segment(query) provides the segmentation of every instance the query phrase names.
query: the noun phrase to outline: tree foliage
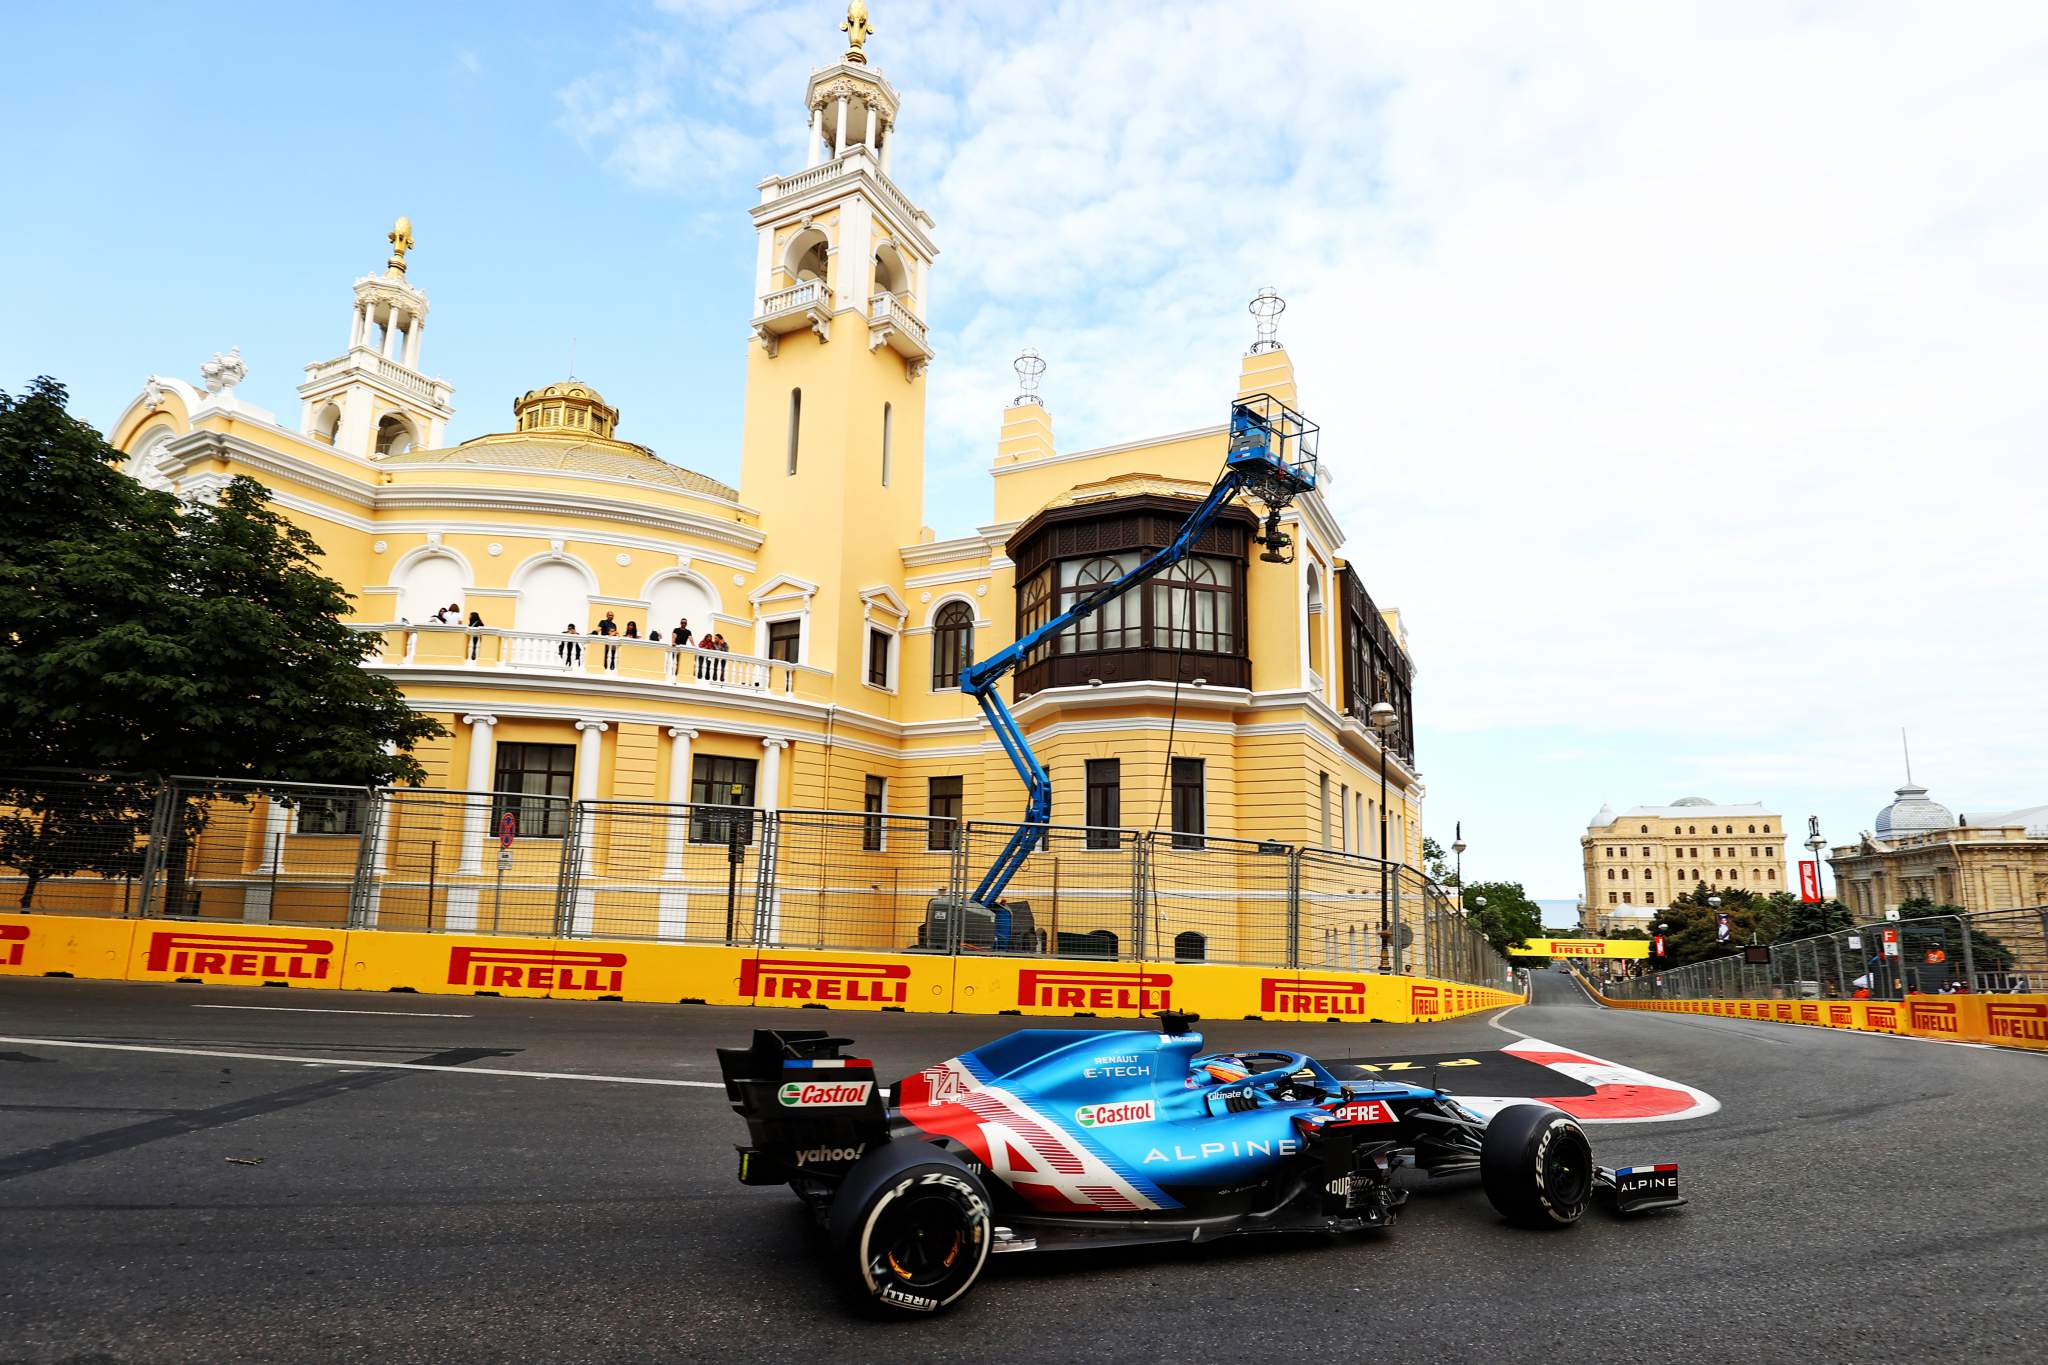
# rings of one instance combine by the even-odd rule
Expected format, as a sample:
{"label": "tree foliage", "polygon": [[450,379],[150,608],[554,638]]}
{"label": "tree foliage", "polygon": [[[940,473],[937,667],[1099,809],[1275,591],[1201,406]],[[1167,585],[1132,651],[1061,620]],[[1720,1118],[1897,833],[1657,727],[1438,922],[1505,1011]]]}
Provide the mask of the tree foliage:
{"label": "tree foliage", "polygon": [[[1468,923],[1485,937],[1496,950],[1503,953],[1513,944],[1542,936],[1541,910],[1518,882],[1478,882],[1464,888],[1464,902]],[[1482,908],[1476,903],[1483,898],[1487,904]]]}
{"label": "tree foliage", "polygon": [[269,508],[267,489],[244,477],[228,482],[211,505],[144,488],[118,469],[122,455],[66,410],[63,386],[41,377],[19,398],[0,391],[0,481],[10,505],[0,524],[0,766],[16,816],[0,829],[0,859],[41,858],[52,876],[85,869],[58,865],[96,847],[108,876],[125,866],[114,831],[137,820],[135,780],[98,777],[38,806],[31,794],[50,769],[363,785],[420,781],[425,774],[409,750],[442,727],[409,707],[393,682],[360,667],[378,641],[347,629],[349,597],[316,567],[319,548],[308,534]]}

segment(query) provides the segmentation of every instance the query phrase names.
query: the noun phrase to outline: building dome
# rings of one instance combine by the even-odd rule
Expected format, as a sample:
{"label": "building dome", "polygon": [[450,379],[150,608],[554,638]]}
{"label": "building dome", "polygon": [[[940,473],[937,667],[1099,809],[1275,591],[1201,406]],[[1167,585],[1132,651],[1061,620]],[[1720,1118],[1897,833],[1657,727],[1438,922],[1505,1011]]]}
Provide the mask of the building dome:
{"label": "building dome", "polygon": [[1927,788],[1909,782],[1895,791],[1895,801],[1880,811],[1876,817],[1875,832],[1879,838],[1895,838],[1919,833],[1956,828],[1956,820],[1950,809],[1927,798]]}
{"label": "building dome", "polygon": [[1715,804],[1711,799],[1698,796],[1689,796],[1674,800],[1671,804],[1675,807],[1705,807]]}
{"label": "building dome", "polygon": [[1589,829],[1606,827],[1613,824],[1617,818],[1611,804],[1603,803],[1602,807],[1588,823]]}
{"label": "building dome", "polygon": [[606,404],[601,394],[591,386],[573,378],[530,391],[514,401],[515,432],[551,431],[566,434],[585,434],[605,438],[613,437],[619,415],[618,410]]}

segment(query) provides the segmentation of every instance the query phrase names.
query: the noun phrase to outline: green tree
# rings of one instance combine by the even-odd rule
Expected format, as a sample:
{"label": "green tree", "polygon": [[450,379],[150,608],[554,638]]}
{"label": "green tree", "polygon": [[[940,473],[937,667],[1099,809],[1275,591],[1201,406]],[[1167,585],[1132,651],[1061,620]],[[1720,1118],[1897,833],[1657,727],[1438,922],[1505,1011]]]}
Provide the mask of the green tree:
{"label": "green tree", "polygon": [[[1485,937],[1496,951],[1504,953],[1511,945],[1542,936],[1541,909],[1526,893],[1522,885],[1516,882],[1478,882],[1465,887],[1464,901],[1468,923]],[[1482,908],[1476,903],[1483,898],[1487,904]]]}
{"label": "green tree", "polygon": [[[316,568],[318,547],[308,534],[271,510],[266,489],[245,477],[231,481],[210,506],[141,487],[117,468],[122,455],[65,410],[65,389],[41,377],[19,398],[0,391],[0,482],[11,504],[0,524],[0,769],[17,774],[6,787],[17,795],[37,784],[24,770],[55,769],[350,784],[417,783],[425,774],[409,750],[443,729],[409,707],[394,683],[359,666],[379,643],[346,627],[349,596]],[[134,784],[108,779],[92,784],[63,810],[50,806],[1,837],[13,849],[111,847],[108,823],[135,820]],[[126,858],[107,855],[108,875],[123,874]]]}
{"label": "green tree", "polygon": [[[1919,918],[1935,916],[1965,917],[1969,913],[1959,906],[1936,903],[1924,896],[1903,900],[1898,907],[1901,924],[1900,946],[1903,958],[1910,964],[1925,966],[1927,953],[1938,950],[1946,954],[1953,976],[1960,977],[1962,973],[1961,945],[1955,925],[1945,922],[1928,925],[1914,925],[1906,922]],[[1961,921],[1968,927],[1972,964],[1977,971],[2003,971],[2009,969],[2014,959],[2012,951],[1997,938],[1979,929],[1966,918]]]}
{"label": "green tree", "polygon": [[1433,838],[1425,836],[1422,842],[1422,853],[1427,875],[1441,887],[1456,887],[1459,881],[1455,867],[1449,860],[1446,850]]}

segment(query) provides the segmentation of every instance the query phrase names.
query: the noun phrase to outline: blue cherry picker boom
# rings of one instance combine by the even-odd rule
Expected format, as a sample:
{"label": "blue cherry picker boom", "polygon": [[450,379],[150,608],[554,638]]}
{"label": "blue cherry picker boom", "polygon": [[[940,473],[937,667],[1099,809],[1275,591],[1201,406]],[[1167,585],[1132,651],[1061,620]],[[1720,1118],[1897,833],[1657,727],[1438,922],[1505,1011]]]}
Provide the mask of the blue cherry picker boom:
{"label": "blue cherry picker boom", "polygon": [[1181,562],[1240,493],[1267,507],[1263,530],[1254,540],[1264,546],[1262,561],[1290,563],[1290,537],[1279,527],[1279,514],[1302,494],[1316,487],[1316,426],[1269,394],[1254,394],[1233,403],[1228,426],[1225,467],[1213,487],[1169,542],[1122,576],[1087,593],[1068,608],[987,659],[964,667],[960,689],[976,699],[1027,790],[1025,817],[979,883],[967,908],[935,900],[928,914],[926,946],[944,948],[947,910],[962,909],[961,940],[1001,949],[1035,942],[1028,919],[1018,925],[1002,894],[1044,837],[1051,812],[1051,781],[998,690],[1002,680],[1063,631]]}

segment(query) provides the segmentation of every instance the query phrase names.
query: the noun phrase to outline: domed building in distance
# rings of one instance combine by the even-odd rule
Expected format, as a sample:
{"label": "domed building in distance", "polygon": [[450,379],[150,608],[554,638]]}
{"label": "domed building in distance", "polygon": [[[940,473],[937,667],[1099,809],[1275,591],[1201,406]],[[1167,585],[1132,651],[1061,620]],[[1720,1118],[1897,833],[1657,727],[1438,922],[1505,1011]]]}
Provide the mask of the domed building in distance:
{"label": "domed building in distance", "polygon": [[[897,852],[914,841],[940,880],[963,821],[1019,819],[1024,792],[973,700],[959,691],[960,670],[1169,539],[1222,466],[1229,404],[1262,392],[1300,410],[1291,357],[1263,323],[1232,390],[1214,394],[1215,424],[1161,436],[1107,431],[1089,448],[1060,448],[1031,364],[1015,400],[991,416],[991,509],[978,530],[942,539],[924,525],[925,417],[935,222],[890,175],[900,97],[858,44],[795,90],[807,165],[762,181],[746,227],[756,235],[742,410],[732,483],[630,442],[631,414],[578,375],[516,397],[508,429],[451,443],[455,385],[429,371],[414,224],[398,219],[382,270],[354,280],[340,355],[306,365],[296,421],[239,399],[240,356],[209,362],[204,385],[154,376],[108,431],[135,477],[198,499],[247,474],[322,547],[321,567],[355,596],[358,627],[381,641],[370,663],[448,731],[417,754],[439,790],[513,794],[521,841],[560,836],[565,801],[709,803],[901,816],[872,835]],[[1017,718],[1053,777],[1055,825],[1164,826],[1189,840],[1273,840],[1362,852],[1420,864],[1422,790],[1414,754],[1413,667],[1399,614],[1379,609],[1344,553],[1344,533],[1317,491],[1281,518],[1296,555],[1284,564],[1256,556],[1249,509],[1224,515],[1185,566],[1061,639],[1012,678]],[[488,811],[390,834],[387,854],[433,884],[399,922],[460,929],[481,923],[477,886],[505,799],[486,795]],[[699,937],[697,896],[683,909],[663,892],[660,924],[610,925],[604,896],[580,899],[572,929]],[[689,849],[648,848],[620,857],[618,874],[673,881]],[[1381,700],[1401,718],[1388,743],[1383,813],[1380,737],[1363,718]],[[285,856],[320,823],[277,811]],[[923,869],[899,893],[919,914],[933,889]],[[1360,453],[1325,452],[1337,475]]]}
{"label": "domed building in distance", "polygon": [[2048,806],[1954,814],[1913,780],[1909,770],[1906,781],[1855,843],[1831,849],[1829,860],[1841,899],[1860,920],[1875,920],[1909,900],[1919,899],[1972,912],[2048,906]]}
{"label": "domed building in distance", "polygon": [[1606,803],[1591,819],[1581,839],[1586,891],[1580,905],[1581,927],[1596,932],[1647,928],[1657,910],[1700,885],[1712,889],[1737,888],[1764,894],[1785,889],[1787,872],[1783,819],[1760,803],[1720,804],[1701,796],[1684,796],[1664,805],[1633,806],[1618,814]]}

